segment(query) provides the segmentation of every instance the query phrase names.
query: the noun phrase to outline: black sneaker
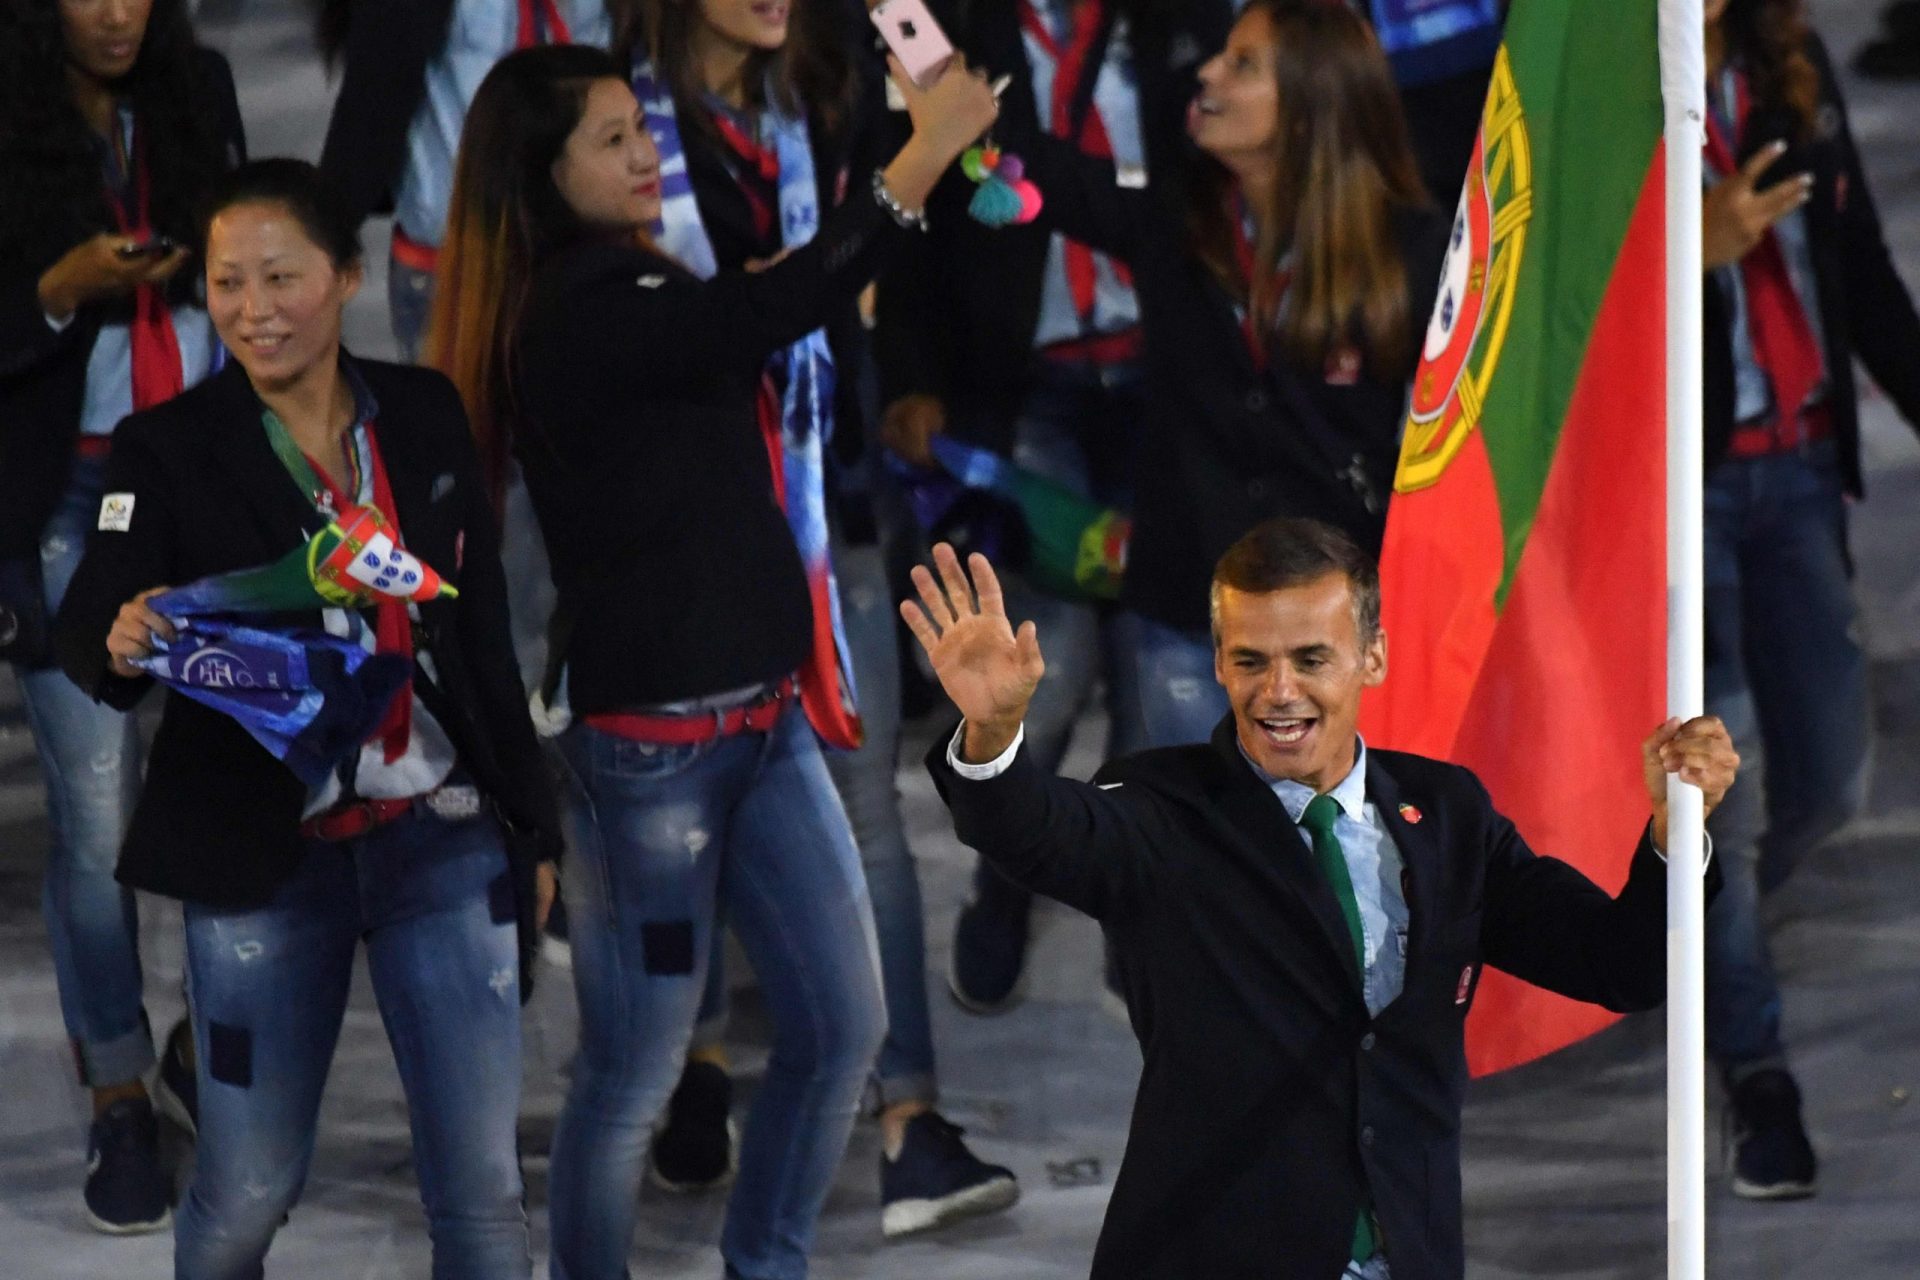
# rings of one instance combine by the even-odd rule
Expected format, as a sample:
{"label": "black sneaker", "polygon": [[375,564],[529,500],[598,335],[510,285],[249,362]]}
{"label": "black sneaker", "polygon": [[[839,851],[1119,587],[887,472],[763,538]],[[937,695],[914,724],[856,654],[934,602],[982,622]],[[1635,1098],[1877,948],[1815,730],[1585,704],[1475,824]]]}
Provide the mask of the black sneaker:
{"label": "black sneaker", "polygon": [[977,887],[974,898],[959,912],[949,964],[948,987],[955,1001],[965,1010],[976,1015],[992,1015],[1008,1011],[1023,999],[1026,955],[1029,935],[1030,898]]}
{"label": "black sneaker", "polygon": [[889,1240],[928,1230],[962,1219],[1002,1211],[1016,1203],[1020,1193],[1015,1175],[1007,1168],[988,1164],[975,1157],[962,1140],[963,1129],[931,1111],[914,1116],[907,1124],[898,1158],[890,1161],[883,1151],[880,1157],[883,1235]]}
{"label": "black sneaker", "polygon": [[557,894],[549,912],[539,943],[540,956],[549,964],[570,971],[573,963],[567,914],[563,900]]}
{"label": "black sneaker", "polygon": [[664,1123],[655,1131],[648,1164],[648,1179],[663,1190],[679,1193],[693,1193],[717,1188],[731,1181],[737,1169],[737,1129],[730,1115],[732,1090],[730,1077],[719,1065],[704,1061],[690,1061],[669,1101]]}
{"label": "black sneaker", "polygon": [[1779,1200],[1805,1198],[1816,1193],[1817,1162],[1801,1118],[1801,1096],[1791,1075],[1781,1068],[1758,1071],[1732,1088],[1727,1119],[1733,1194],[1752,1200]]}
{"label": "black sneaker", "polygon": [[172,1186],[160,1168],[157,1120],[151,1103],[143,1098],[128,1098],[114,1103],[93,1121],[89,1135],[88,1174],[83,1191],[87,1220],[96,1231],[115,1235],[141,1234],[165,1229],[171,1222]]}
{"label": "black sneaker", "polygon": [[181,1018],[170,1031],[162,1051],[152,1091],[156,1108],[191,1136],[197,1135],[197,1082],[194,1065],[191,1027],[187,1018]]}

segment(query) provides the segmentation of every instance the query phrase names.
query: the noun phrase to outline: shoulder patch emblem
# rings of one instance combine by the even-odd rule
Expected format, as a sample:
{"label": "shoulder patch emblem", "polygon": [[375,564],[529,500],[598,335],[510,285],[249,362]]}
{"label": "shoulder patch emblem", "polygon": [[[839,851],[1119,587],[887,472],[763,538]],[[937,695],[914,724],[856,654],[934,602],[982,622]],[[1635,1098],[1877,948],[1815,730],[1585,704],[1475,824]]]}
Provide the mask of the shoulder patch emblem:
{"label": "shoulder patch emblem", "polygon": [[658,289],[666,283],[667,277],[663,274],[648,274],[637,277],[636,282],[637,287],[648,289]]}
{"label": "shoulder patch emblem", "polygon": [[99,513],[97,527],[99,531],[114,532],[125,532],[129,531],[137,494],[126,492],[104,494]]}
{"label": "shoulder patch emblem", "polygon": [[1117,789],[1125,785],[1122,781],[1108,784],[1096,784],[1099,789],[1104,791]]}

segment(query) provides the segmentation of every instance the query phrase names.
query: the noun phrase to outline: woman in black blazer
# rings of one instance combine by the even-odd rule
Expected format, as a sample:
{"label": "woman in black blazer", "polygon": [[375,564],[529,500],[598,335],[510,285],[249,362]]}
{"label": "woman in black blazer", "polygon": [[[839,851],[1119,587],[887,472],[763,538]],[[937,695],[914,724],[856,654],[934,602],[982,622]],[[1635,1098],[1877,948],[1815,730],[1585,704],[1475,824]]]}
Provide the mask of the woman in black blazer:
{"label": "woman in black blazer", "polygon": [[[163,1228],[170,1198],[158,1164],[157,1128],[142,1077],[155,1060],[145,1016],[133,897],[111,877],[140,772],[138,738],[131,720],[80,695],[50,663],[46,621],[57,610],[101,502],[103,460],[116,421],[205,377],[218,349],[200,297],[199,273],[186,267],[194,201],[244,150],[231,76],[220,55],[196,46],[182,0],[146,4],[66,5],[50,0],[0,5],[0,311],[0,655],[13,661],[47,789],[50,836],[44,903],[61,1005],[82,1083],[92,1089],[94,1117],[85,1200],[90,1223],[113,1234]],[[170,1038],[160,1101],[173,1104],[187,1038],[183,1022]]]}
{"label": "woman in black blazer", "polygon": [[1007,137],[1045,197],[1041,222],[1130,263],[1142,311],[1149,401],[1122,601],[1139,619],[1141,693],[1149,737],[1160,745],[1203,740],[1227,708],[1214,679],[1205,589],[1215,561],[1245,530],[1273,515],[1311,516],[1336,526],[1373,552],[1381,543],[1408,383],[1444,253],[1447,225],[1424,198],[1389,69],[1367,24],[1343,5],[1257,0],[1246,7],[1221,51],[1201,69],[1201,89],[1188,112],[1188,130],[1201,154],[1189,181],[1122,188],[1114,167],[1045,136]]}
{"label": "woman in black blazer", "polygon": [[[513,443],[549,548],[560,601],[555,637],[573,722],[560,739],[578,804],[566,879],[582,1042],[554,1143],[551,1181],[552,1265],[556,1280],[612,1280],[625,1274],[646,1143],[682,1070],[721,907],[755,964],[776,1028],[768,1069],[746,1129],[721,1248],[730,1273],[751,1280],[799,1276],[884,1023],[871,914],[858,856],[814,734],[846,711],[821,683],[826,614],[783,497],[806,482],[790,463],[788,405],[824,396],[814,335],[849,304],[907,229],[939,174],[991,123],[997,107],[984,80],[950,68],[925,92],[906,86],[915,135],[885,167],[851,175],[845,203],[814,209],[790,170],[781,221],[818,221],[758,271],[676,261],[647,232],[661,213],[665,169],[621,61],[574,46],[523,50],[499,62],[474,99],[463,140],[436,304],[460,326],[448,361],[484,428]],[[779,24],[738,4],[733,16],[762,28]],[[777,145],[800,146],[788,115]]]}
{"label": "woman in black blazer", "polygon": [[119,867],[123,883],[183,900],[196,1055],[199,1149],[176,1235],[176,1274],[184,1280],[254,1274],[303,1183],[318,1109],[361,938],[409,1104],[437,1277],[528,1277],[530,1269],[515,1133],[520,1077],[519,994],[527,951],[559,846],[557,812],[514,666],[496,529],[458,398],[438,373],[351,359],[339,347],[340,312],[361,281],[356,229],[307,163],[279,159],[243,166],[217,192],[204,242],[211,315],[234,363],[195,389],[120,426],[107,472],[108,504],[57,622],[58,653],[68,676],[92,697],[130,709],[151,687],[134,662],[172,629],[146,602],[156,589],[280,559],[347,505],[377,506],[404,545],[458,588],[458,598],[363,611],[328,609],[288,620],[414,659],[411,677],[371,737],[314,790],[224,714],[170,692]]}

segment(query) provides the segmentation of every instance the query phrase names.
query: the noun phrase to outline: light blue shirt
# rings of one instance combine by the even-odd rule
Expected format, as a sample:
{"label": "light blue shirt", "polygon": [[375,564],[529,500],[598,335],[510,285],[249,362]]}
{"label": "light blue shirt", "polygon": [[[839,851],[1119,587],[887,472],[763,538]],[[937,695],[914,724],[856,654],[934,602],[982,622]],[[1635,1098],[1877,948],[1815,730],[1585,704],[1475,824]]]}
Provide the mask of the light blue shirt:
{"label": "light blue shirt", "polygon": [[[424,98],[409,127],[406,164],[396,195],[395,220],[411,240],[436,246],[441,242],[449,209],[455,160],[467,110],[482,80],[499,60],[516,49],[519,27],[518,0],[460,0],[454,7],[445,44],[427,67]],[[556,0],[556,7],[567,24],[573,43],[605,47],[611,39],[611,23],[604,0]]]}
{"label": "light blue shirt", "polygon": [[[1346,860],[1361,920],[1366,958],[1364,994],[1370,1014],[1377,1015],[1400,994],[1403,987],[1410,913],[1402,886],[1403,858],[1366,792],[1366,746],[1360,741],[1352,771],[1329,792],[1341,809],[1333,830]],[[1303,824],[1306,809],[1317,793],[1300,782],[1270,778],[1242,749],[1243,757],[1280,800],[1310,851],[1313,837]]]}
{"label": "light blue shirt", "polygon": [[[1122,332],[1139,324],[1139,305],[1131,287],[1122,282],[1113,260],[1095,253],[1095,291],[1092,313],[1084,329],[1074,301],[1066,270],[1066,236],[1055,233],[1049,245],[1034,341],[1036,348],[1095,335]],[[1124,185],[1143,185],[1147,176],[1135,63],[1126,18],[1117,17],[1095,87],[1093,102],[1107,131],[1115,164]],[[1023,30],[1023,40],[1041,126],[1052,132],[1051,106],[1055,72],[1054,61],[1039,41]],[[1069,0],[1039,0],[1036,6],[1058,44],[1064,45],[1071,35],[1072,19]]]}
{"label": "light blue shirt", "polygon": [[[1771,382],[1755,357],[1744,279],[1738,263],[1715,269],[1715,278],[1728,297],[1732,314],[1731,334],[1735,384],[1735,422],[1746,423],[1767,418],[1774,409]],[[1804,207],[1784,215],[1772,228],[1786,263],[1789,278],[1824,358],[1826,348]],[[1734,71],[1729,67],[1723,74],[1711,107],[1727,135],[1733,136],[1735,112]],[[1809,395],[1808,404],[1818,403],[1825,398],[1824,382]],[[1710,163],[1704,167],[1709,186],[1726,176],[1714,172]]]}

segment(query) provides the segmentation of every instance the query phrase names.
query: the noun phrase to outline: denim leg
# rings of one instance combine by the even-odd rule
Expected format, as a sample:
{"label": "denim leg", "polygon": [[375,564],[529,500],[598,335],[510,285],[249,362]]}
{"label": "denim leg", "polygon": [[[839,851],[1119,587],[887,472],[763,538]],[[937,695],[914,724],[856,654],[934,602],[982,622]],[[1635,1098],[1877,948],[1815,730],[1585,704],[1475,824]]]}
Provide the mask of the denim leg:
{"label": "denim leg", "polygon": [[1744,656],[1765,749],[1766,832],[1760,839],[1760,886],[1763,894],[1784,880],[1805,853],[1863,811],[1866,797],[1870,727],[1865,656],[1861,646],[1846,543],[1845,497],[1831,445],[1821,443],[1807,453],[1766,459],[1768,483],[1742,551],[1742,607],[1747,620]]}
{"label": "denim leg", "polygon": [[[85,1085],[99,1087],[135,1081],[153,1064],[155,1054],[143,1011],[143,986],[134,895],[114,880],[113,873],[139,788],[140,750],[135,719],[93,701],[56,668],[34,671],[15,669],[46,788],[50,841],[42,898],[63,1018]],[[49,617],[56,613],[83,554],[86,532],[98,510],[98,482],[73,485],[43,535],[40,551]]]}
{"label": "denim leg", "polygon": [[1743,760],[1741,775],[1707,823],[1724,875],[1723,887],[1705,917],[1705,1014],[1708,1055],[1730,1074],[1742,1074],[1785,1061],[1781,1030],[1781,998],[1759,914],[1756,871],[1767,778],[1744,654],[1748,621],[1743,608],[1741,547],[1751,508],[1753,464],[1733,461],[1715,469],[1704,492],[1705,706],[1724,721]]}
{"label": "denim leg", "polygon": [[357,856],[366,913],[369,972],[407,1100],[415,1162],[432,1244],[433,1280],[528,1280],[531,1266],[516,1130],[521,1082],[521,1035],[517,937],[511,880],[498,826],[489,817],[456,823],[414,816],[366,837]]}
{"label": "denim leg", "polygon": [[361,916],[351,856],[341,847],[314,845],[297,873],[266,908],[225,912],[188,903],[184,909],[188,978],[193,997],[198,1105],[198,1135],[192,1180],[177,1216],[175,1246],[176,1280],[258,1280],[273,1236],[299,1197],[312,1155],[318,1109],[347,1001]]}
{"label": "denim leg", "polygon": [[550,1207],[553,1280],[617,1280],[625,1275],[642,1169],[653,1126],[680,1076],[712,951],[719,877],[731,819],[760,759],[762,737],[750,734],[692,747],[659,747],[621,740],[577,723],[560,740],[567,761],[572,833],[564,882],[573,948],[573,973],[580,1012],[580,1043],[551,1156]]}
{"label": "denim leg", "polygon": [[404,363],[417,363],[431,311],[434,278],[432,274],[406,266],[390,257],[388,267],[388,295],[390,318],[400,359]]}
{"label": "denim leg", "polygon": [[857,751],[829,753],[825,759],[850,823],[867,881],[877,934],[889,1029],[877,1062],[874,1081],[879,1105],[936,1100],[935,1059],[925,967],[924,911],[917,873],[901,816],[897,777],[900,719],[897,633],[882,553],[878,546],[836,546],[834,558],[866,741]]}
{"label": "denim leg", "polygon": [[1205,633],[1188,633],[1136,614],[1133,618],[1138,676],[1138,694],[1147,745],[1157,747],[1206,742],[1230,708],[1225,690],[1215,677],[1212,640]]}
{"label": "denim leg", "polygon": [[723,883],[730,919],[759,976],[775,1029],[766,1072],[743,1135],[739,1173],[729,1203],[721,1250],[731,1273],[745,1280],[803,1280],[819,1214],[854,1124],[858,1102],[886,1029],[874,923],[857,850],[812,731],[798,710],[790,710],[768,735],[754,784],[737,810]]}
{"label": "denim leg", "polygon": [[725,962],[725,937],[724,920],[717,917],[712,932],[708,967],[689,1044],[689,1053],[711,1049],[723,1045],[729,1024],[731,1004]]}

